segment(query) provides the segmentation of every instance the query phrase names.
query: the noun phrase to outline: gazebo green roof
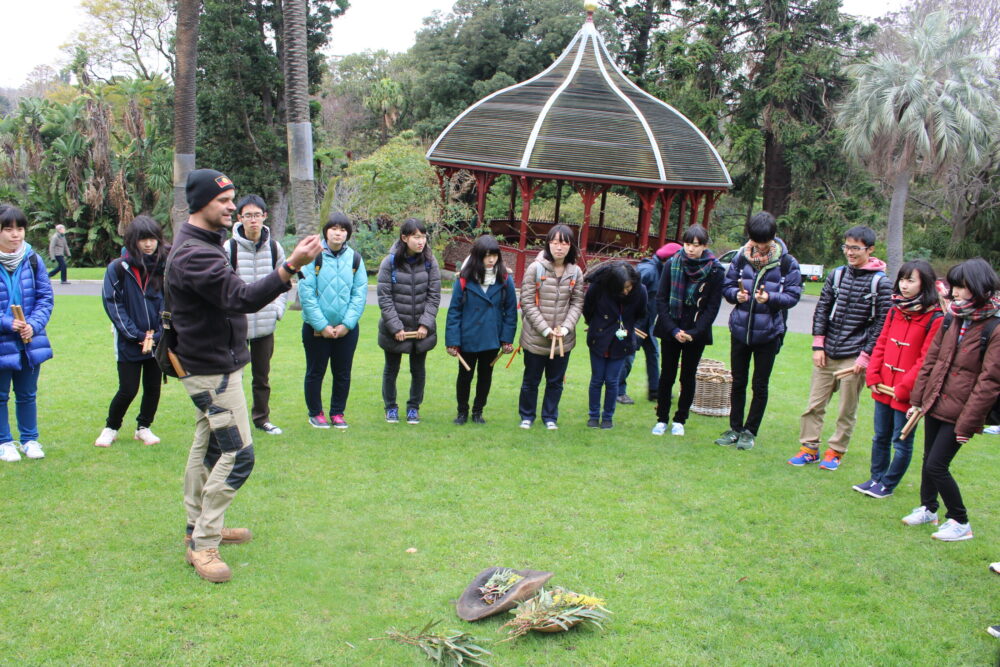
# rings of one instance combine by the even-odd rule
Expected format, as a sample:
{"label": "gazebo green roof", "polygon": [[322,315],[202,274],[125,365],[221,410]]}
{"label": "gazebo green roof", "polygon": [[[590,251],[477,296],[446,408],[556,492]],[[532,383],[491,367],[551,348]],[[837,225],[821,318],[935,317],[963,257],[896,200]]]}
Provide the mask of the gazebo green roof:
{"label": "gazebo green roof", "polygon": [[437,165],[580,180],[670,188],[729,189],[733,184],[718,152],[704,134],[676,109],[640,89],[618,69],[592,21],[588,19],[558,59],[547,69],[533,78],[488,95],[465,110],[443,131],[426,154],[429,161]]}

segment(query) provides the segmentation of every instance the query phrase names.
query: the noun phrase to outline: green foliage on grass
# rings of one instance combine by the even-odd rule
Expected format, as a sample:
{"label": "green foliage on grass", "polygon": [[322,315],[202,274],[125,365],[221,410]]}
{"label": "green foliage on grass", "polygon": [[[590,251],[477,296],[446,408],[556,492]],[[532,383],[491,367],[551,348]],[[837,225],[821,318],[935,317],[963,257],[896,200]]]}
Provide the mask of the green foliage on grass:
{"label": "green foliage on grass", "polygon": [[[57,356],[42,367],[39,396],[41,434],[48,458],[0,465],[5,520],[0,549],[1,662],[16,664],[255,664],[424,665],[424,658],[410,647],[367,639],[443,617],[446,627],[497,640],[507,615],[469,625],[452,616],[454,602],[475,574],[488,565],[553,570],[552,585],[600,593],[615,614],[604,631],[582,629],[491,645],[493,665],[877,665],[988,664],[996,660],[996,641],[983,631],[998,619],[1000,583],[986,568],[997,555],[1000,490],[995,482],[995,436],[976,436],[953,463],[977,534],[973,541],[949,544],[932,541],[929,528],[903,526],[898,519],[918,503],[919,455],[895,496],[878,502],[849,490],[868,476],[872,399],[865,397],[851,450],[838,473],[793,468],[783,462],[794,453],[809,377],[809,337],[789,334],[772,378],[770,408],[755,449],[745,453],[711,444],[726,425],[723,419],[692,416],[684,438],[650,436],[652,405],[619,406],[613,431],[586,430],[587,354],[573,351],[557,432],[517,429],[516,399],[523,364],[497,368],[484,425],[453,426],[456,364],[439,345],[428,361],[428,393],[419,426],[384,424],[379,390],[383,358],[375,342],[376,309],[369,305],[363,319],[345,431],[309,428],[301,390],[304,366],[299,315],[291,312],[280,324],[272,375],[272,420],[285,428],[284,436],[255,435],[256,469],[228,512],[228,524],[253,528],[254,541],[221,549],[235,576],[220,586],[201,581],[183,560],[182,474],[192,433],[193,407],[177,381],[167,383],[154,428],[164,443],[149,448],[131,440],[135,403],[118,440],[110,450],[93,448],[116,384],[110,326],[96,297],[58,296],[50,333]],[[711,358],[727,359],[728,336],[718,328]],[[642,400],[640,362],[629,391]],[[405,397],[409,375],[402,372],[399,393]]]}

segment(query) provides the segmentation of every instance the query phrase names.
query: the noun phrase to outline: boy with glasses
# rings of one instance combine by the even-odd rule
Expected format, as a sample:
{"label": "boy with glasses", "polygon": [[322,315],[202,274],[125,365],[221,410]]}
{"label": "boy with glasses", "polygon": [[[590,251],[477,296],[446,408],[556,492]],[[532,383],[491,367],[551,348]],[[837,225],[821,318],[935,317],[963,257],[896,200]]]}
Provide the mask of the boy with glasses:
{"label": "boy with glasses", "polygon": [[[285,255],[281,246],[271,236],[269,228],[264,224],[267,219],[267,207],[262,198],[254,194],[245,196],[238,202],[236,211],[238,222],[233,226],[232,237],[224,243],[224,249],[238,275],[244,282],[252,283],[268,275],[285,261]],[[247,315],[249,348],[252,378],[252,404],[251,418],[255,427],[271,435],[281,435],[283,430],[269,420],[269,402],[270,390],[269,381],[270,361],[273,354],[276,323],[284,315],[287,295],[283,292],[272,302],[260,310]]]}
{"label": "boy with glasses", "polygon": [[813,369],[807,409],[801,416],[800,433],[800,451],[787,462],[794,466],[803,466],[817,461],[826,407],[836,390],[841,392],[835,429],[819,467],[829,471],[837,470],[846,451],[855,425],[857,408],[869,360],[891,304],[893,282],[886,277],[884,262],[872,256],[875,243],[875,232],[866,226],[857,226],[846,231],[843,248],[848,264],[837,268],[828,275],[815,310],[813,320]]}

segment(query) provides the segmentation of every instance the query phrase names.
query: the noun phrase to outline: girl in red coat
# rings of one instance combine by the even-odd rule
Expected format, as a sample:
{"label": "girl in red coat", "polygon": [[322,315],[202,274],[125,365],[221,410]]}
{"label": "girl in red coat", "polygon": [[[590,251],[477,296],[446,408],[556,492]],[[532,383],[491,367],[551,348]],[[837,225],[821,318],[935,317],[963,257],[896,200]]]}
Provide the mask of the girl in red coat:
{"label": "girl in red coat", "polygon": [[[870,479],[852,488],[876,499],[891,496],[908,468],[912,456],[914,432],[901,440],[900,433],[907,420],[910,394],[927,351],[943,319],[932,267],[926,261],[918,260],[905,263],[898,273],[892,296],[893,303],[872,353],[866,374],[866,384],[871,388],[875,404]],[[889,459],[894,448],[895,456]]]}

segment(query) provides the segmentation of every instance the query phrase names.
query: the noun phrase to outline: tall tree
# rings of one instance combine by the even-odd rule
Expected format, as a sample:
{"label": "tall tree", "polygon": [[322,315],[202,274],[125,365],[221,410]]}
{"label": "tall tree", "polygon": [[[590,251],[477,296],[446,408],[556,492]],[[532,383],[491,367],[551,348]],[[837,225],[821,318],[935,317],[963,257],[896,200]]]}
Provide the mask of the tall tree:
{"label": "tall tree", "polygon": [[284,18],[285,58],[284,66],[287,113],[288,169],[291,188],[291,200],[297,234],[300,238],[316,231],[316,203],[313,167],[313,141],[309,110],[307,40],[306,28],[307,6],[306,0],[284,0],[283,9]]}
{"label": "tall tree", "polygon": [[844,148],[849,155],[863,163],[875,176],[888,182],[892,194],[888,218],[888,262],[891,276],[895,274],[903,260],[903,215],[911,180],[922,173],[939,178],[956,165],[978,163],[989,150],[991,135],[997,131],[1000,82],[986,54],[969,50],[969,40],[975,29],[974,23],[966,23],[957,30],[949,24],[949,13],[933,12],[902,35],[893,52],[878,53],[870,62],[855,66],[852,71],[856,81],[838,116],[845,131]]}
{"label": "tall tree", "polygon": [[200,0],[177,0],[177,18],[174,90],[174,156],[173,179],[174,192],[171,219],[175,230],[187,219],[188,213],[185,192],[185,187],[188,174],[195,166],[196,116],[196,78],[198,50],[199,17],[201,4]]}

